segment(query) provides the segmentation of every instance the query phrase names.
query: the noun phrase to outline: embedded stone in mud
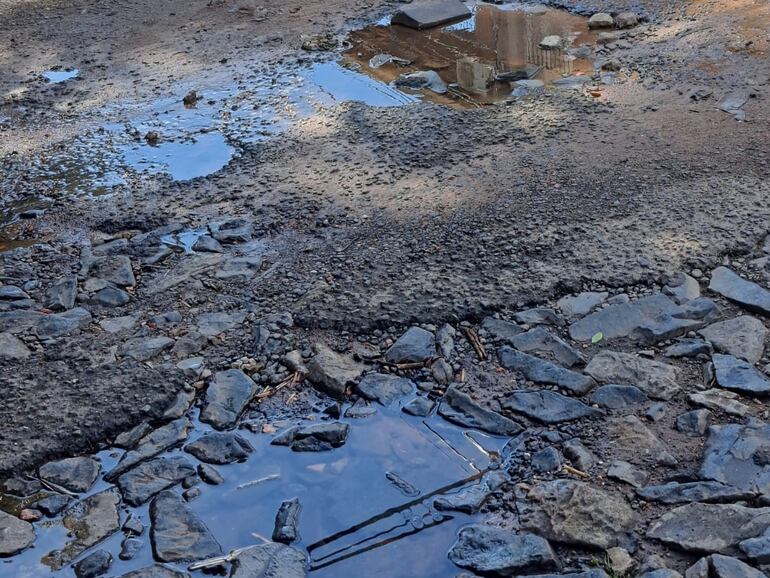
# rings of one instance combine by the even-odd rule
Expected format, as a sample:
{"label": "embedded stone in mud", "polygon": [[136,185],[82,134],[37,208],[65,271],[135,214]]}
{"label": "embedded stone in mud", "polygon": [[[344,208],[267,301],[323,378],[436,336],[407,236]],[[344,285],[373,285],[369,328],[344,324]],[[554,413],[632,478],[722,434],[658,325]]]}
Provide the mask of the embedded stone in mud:
{"label": "embedded stone in mud", "polygon": [[190,510],[183,499],[172,490],[167,490],[160,493],[153,501],[150,506],[151,530],[151,540],[154,554],[157,559],[163,562],[180,562],[198,560],[214,557],[222,554],[222,549],[201,519]]}
{"label": "embedded stone in mud", "polygon": [[0,510],[0,556],[10,556],[18,553],[30,546],[35,541],[35,534],[34,527],[29,523],[15,517]]}

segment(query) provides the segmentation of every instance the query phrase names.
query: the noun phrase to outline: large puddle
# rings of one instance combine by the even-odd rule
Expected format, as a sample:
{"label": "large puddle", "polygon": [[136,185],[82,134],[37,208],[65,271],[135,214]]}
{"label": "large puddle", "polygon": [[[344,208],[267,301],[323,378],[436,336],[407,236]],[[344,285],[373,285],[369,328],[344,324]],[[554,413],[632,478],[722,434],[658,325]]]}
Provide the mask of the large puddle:
{"label": "large puddle", "polygon": [[[270,445],[273,435],[252,433],[245,429],[237,430],[255,449],[242,463],[214,466],[226,480],[220,485],[198,484],[201,494],[188,505],[205,523],[225,553],[271,539],[276,513],[284,500],[298,497],[301,507],[297,526],[300,538],[293,546],[307,553],[310,575],[320,578],[356,578],[379,575],[406,578],[443,578],[459,571],[446,556],[460,528],[477,517],[453,511],[437,511],[432,504],[437,496],[455,493],[475,482],[508,451],[509,438],[493,437],[478,431],[460,428],[435,415],[423,419],[403,413],[396,407],[384,408],[377,406],[374,414],[364,418],[340,419],[351,426],[344,446],[326,452],[295,452],[287,447]],[[41,561],[49,552],[63,548],[68,538],[59,518],[35,523],[37,538],[33,547],[16,556],[2,561],[0,574],[22,578],[49,576],[73,576],[70,566],[54,572]],[[119,531],[83,553],[75,561],[100,548],[109,551],[114,559],[108,575],[116,576],[154,563],[149,537],[149,505],[121,507],[121,524],[130,516],[141,521],[145,528],[138,551],[130,561],[118,558],[125,535]],[[123,450],[106,450],[97,454],[104,472],[116,466]],[[213,431],[194,416],[194,427],[187,444]],[[178,447],[160,456],[182,456],[194,465],[200,462]],[[111,487],[101,478],[83,498]],[[189,564],[169,564],[181,570],[189,570]],[[203,576],[203,570],[192,570],[192,576]]]}

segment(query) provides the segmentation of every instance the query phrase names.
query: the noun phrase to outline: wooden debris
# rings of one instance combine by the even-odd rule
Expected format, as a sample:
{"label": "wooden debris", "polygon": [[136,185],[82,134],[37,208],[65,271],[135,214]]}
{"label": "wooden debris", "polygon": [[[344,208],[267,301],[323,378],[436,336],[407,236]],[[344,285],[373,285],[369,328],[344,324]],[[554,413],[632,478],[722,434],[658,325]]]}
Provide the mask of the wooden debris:
{"label": "wooden debris", "polygon": [[574,475],[583,479],[590,477],[587,473],[577,469],[571,466],[564,464],[562,467],[562,471],[570,474]]}
{"label": "wooden debris", "polygon": [[475,351],[477,355],[480,360],[485,360],[487,356],[486,351],[477,334],[470,328],[464,328],[464,332],[467,339]]}
{"label": "wooden debris", "polygon": [[247,482],[241,484],[236,487],[237,490],[243,489],[257,485],[267,481],[275,480],[280,478],[280,474],[273,474],[260,478]]}

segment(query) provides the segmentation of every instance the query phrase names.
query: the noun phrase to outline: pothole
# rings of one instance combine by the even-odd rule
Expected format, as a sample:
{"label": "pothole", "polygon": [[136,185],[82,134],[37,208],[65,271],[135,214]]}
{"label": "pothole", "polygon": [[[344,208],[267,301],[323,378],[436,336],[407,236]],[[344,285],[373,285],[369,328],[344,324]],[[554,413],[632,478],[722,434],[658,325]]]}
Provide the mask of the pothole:
{"label": "pothole", "polygon": [[68,80],[75,78],[79,75],[79,70],[74,68],[68,69],[59,68],[42,72],[42,76],[49,84],[55,84],[62,83]]}

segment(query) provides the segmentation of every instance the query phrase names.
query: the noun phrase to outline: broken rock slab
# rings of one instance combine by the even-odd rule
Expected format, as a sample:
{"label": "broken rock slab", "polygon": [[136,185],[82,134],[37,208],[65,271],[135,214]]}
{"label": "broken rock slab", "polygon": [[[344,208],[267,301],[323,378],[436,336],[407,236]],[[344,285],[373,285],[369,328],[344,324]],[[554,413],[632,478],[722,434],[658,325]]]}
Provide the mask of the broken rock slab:
{"label": "broken rock slab", "polygon": [[607,350],[603,350],[593,358],[585,369],[586,373],[601,383],[631,384],[637,387],[653,399],[667,400],[674,396],[680,389],[677,383],[678,375],[677,369],[673,366],[663,363],[638,357],[632,354]]}
{"label": "broken rock slab", "polygon": [[741,490],[729,485],[714,481],[697,481],[684,483],[672,482],[656,486],[648,486],[641,488],[636,491],[637,496],[647,501],[668,504],[680,504],[696,502],[711,503],[727,503],[751,499],[756,496],[755,492]]}
{"label": "broken rock slab", "polygon": [[450,387],[446,392],[439,406],[438,413],[445,419],[460,426],[475,428],[496,435],[516,435],[523,430],[522,426],[496,412],[483,408],[471,400],[471,398],[454,387]]}
{"label": "broken rock slab", "polygon": [[109,256],[99,257],[94,260],[88,269],[88,277],[93,278],[100,279],[121,287],[135,286],[136,282],[129,257],[122,255]]}
{"label": "broken rock slab", "polygon": [[548,390],[540,390],[536,391],[514,391],[502,404],[504,409],[520,414],[543,423],[552,424],[565,422],[588,417],[595,417],[601,415],[601,412],[579,401]]}
{"label": "broken rock slab", "polygon": [[719,386],[729,390],[751,395],[765,395],[770,393],[770,381],[750,363],[730,355],[714,354],[712,358],[716,381]]}
{"label": "broken rock slab", "polygon": [[400,9],[391,18],[391,24],[397,24],[416,29],[424,29],[438,26],[450,22],[470,17],[471,13],[465,4],[457,0],[427,0],[413,3]]}
{"label": "broken rock slab", "polygon": [[585,365],[585,360],[581,353],[557,336],[542,327],[537,327],[528,331],[515,336],[511,341],[513,346],[518,350],[527,353],[531,353],[543,357],[552,357],[556,362],[565,367],[569,368],[579,365]]}
{"label": "broken rock slab", "polygon": [[648,400],[648,396],[641,390],[635,386],[627,385],[607,384],[600,387],[593,391],[590,398],[591,403],[610,409],[623,409],[627,407],[644,403]]}
{"label": "broken rock slab", "polygon": [[688,401],[694,405],[714,410],[721,411],[733,416],[742,417],[748,416],[751,412],[749,407],[739,401],[741,399],[739,395],[733,392],[719,389],[710,389],[704,391],[691,394],[688,397]]}
{"label": "broken rock slab", "polygon": [[121,346],[121,353],[138,361],[148,361],[158,355],[162,352],[171,348],[174,343],[174,339],[164,336],[158,336],[150,338],[140,338],[130,339]]}
{"label": "broken rock slab", "polygon": [[398,364],[423,362],[436,356],[435,338],[433,333],[416,326],[408,329],[388,350],[385,355],[385,360],[389,363]]}
{"label": "broken rock slab", "polygon": [[0,510],[0,557],[11,556],[23,551],[33,543],[35,539],[35,534],[34,527],[29,523]]}
{"label": "broken rock slab", "polygon": [[180,418],[156,429],[147,434],[138,441],[135,448],[125,453],[116,466],[105,475],[105,479],[110,482],[114,482],[117,478],[140,462],[155,456],[161,452],[178,444],[187,439],[191,424],[190,420],[186,418]]}
{"label": "broken rock slab", "polygon": [[97,460],[87,457],[73,457],[47,463],[39,468],[39,474],[42,479],[55,485],[60,486],[72,492],[80,493],[88,491],[96,480],[100,470],[100,464]]}
{"label": "broken rock slab", "polygon": [[519,372],[528,380],[536,383],[557,385],[562,388],[567,389],[577,394],[584,394],[591,390],[596,384],[592,378],[577,372],[569,370],[539,358],[515,350],[504,345],[498,352],[500,364],[508,370]]}
{"label": "broken rock slab", "polygon": [[36,335],[42,340],[59,338],[67,335],[78,329],[82,328],[90,324],[92,320],[92,316],[86,309],[79,307],[61,313],[46,315],[40,318],[35,328]]}
{"label": "broken rock slab", "polygon": [[60,279],[50,287],[46,293],[46,298],[44,304],[46,308],[55,311],[64,311],[73,308],[75,303],[75,299],[77,294],[77,278],[73,275]]}
{"label": "broken rock slab", "polygon": [[760,320],[750,316],[740,316],[735,318],[712,324],[702,329],[699,333],[710,342],[717,351],[737,357],[753,363],[758,362],[762,357],[764,350],[764,344],[767,337],[768,331]]}
{"label": "broken rock slab", "polygon": [[200,414],[200,420],[211,425],[217,429],[226,429],[235,426],[237,420],[256,392],[257,384],[247,375],[236,368],[215,373],[213,381],[209,385],[206,391],[206,402]]}
{"label": "broken rock slab", "polygon": [[164,490],[152,502],[150,508],[151,531],[150,536],[154,555],[156,559],[162,562],[185,562],[209,558],[221,555],[222,551],[220,546],[201,519],[191,511],[182,498],[172,490]]}
{"label": "broken rock slab", "polygon": [[300,503],[298,498],[295,497],[282,502],[276,515],[274,529],[272,536],[273,541],[286,544],[290,544],[298,539],[297,520],[300,509]]}
{"label": "broken rock slab", "polygon": [[318,343],[315,347],[316,354],[307,364],[309,379],[315,388],[337,399],[341,399],[345,397],[348,386],[352,386],[364,370],[365,366],[355,361],[351,357],[339,354],[322,343]]}
{"label": "broken rock slab", "polygon": [[241,312],[213,312],[209,313],[203,313],[198,316],[197,320],[198,324],[197,329],[198,333],[206,337],[214,337],[235,327],[243,322],[245,318],[245,313]]}
{"label": "broken rock slab", "polygon": [[22,361],[29,358],[31,354],[31,352],[25,343],[10,333],[0,333],[0,360],[5,361]]}
{"label": "broken rock slab", "polygon": [[611,419],[607,421],[608,436],[614,446],[630,457],[651,459],[656,463],[671,465],[676,464],[676,459],[667,452],[665,444],[635,415],[629,415],[624,417]]}
{"label": "broken rock slab", "polygon": [[292,450],[299,452],[313,452],[328,451],[341,446],[345,444],[349,430],[349,424],[341,422],[327,422],[301,427],[297,426],[283,432],[270,441],[272,445],[279,445],[290,446]]}
{"label": "broken rock slab", "polygon": [[557,301],[557,305],[564,315],[569,318],[581,317],[589,313],[595,308],[602,304],[609,296],[609,292],[584,292],[576,295],[566,296]]}
{"label": "broken rock slab", "polygon": [[478,483],[465,488],[453,494],[447,494],[439,497],[434,500],[433,505],[437,510],[444,511],[457,511],[469,514],[477,512],[483,505],[489,496],[507,482],[508,478],[502,471],[491,471],[486,473]]}
{"label": "broken rock slab", "polygon": [[278,543],[273,542],[263,544],[241,551],[233,561],[229,578],[251,578],[255,577],[276,578],[306,578],[307,557],[303,552],[295,548]]}
{"label": "broken rock slab", "polygon": [[356,386],[356,390],[367,399],[377,402],[385,406],[389,405],[401,397],[409,394],[413,392],[415,387],[414,383],[409,379],[397,376],[387,374],[373,373],[365,376]]}
{"label": "broken rock slab", "polygon": [[253,451],[251,444],[244,438],[231,432],[213,432],[199,438],[193,442],[185,446],[184,451],[193,455],[201,461],[212,464],[223,465],[246,459]]}
{"label": "broken rock slab", "polygon": [[489,334],[495,341],[506,342],[512,345],[514,337],[526,331],[515,323],[491,317],[486,317],[482,323],[481,328]]}
{"label": "broken rock slab", "polygon": [[742,278],[727,267],[719,267],[712,272],[709,289],[742,306],[747,309],[770,317],[770,291],[755,283]]}
{"label": "broken rock slab", "polygon": [[761,422],[754,422],[748,425],[734,424],[711,426],[704,450],[704,456],[699,474],[702,479],[718,481],[744,491],[757,492],[770,497],[770,426]]}
{"label": "broken rock slab", "polygon": [[161,491],[165,490],[191,476],[195,475],[195,468],[186,458],[178,456],[156,458],[140,464],[119,478],[117,482],[126,503],[132,506],[139,506]]}

